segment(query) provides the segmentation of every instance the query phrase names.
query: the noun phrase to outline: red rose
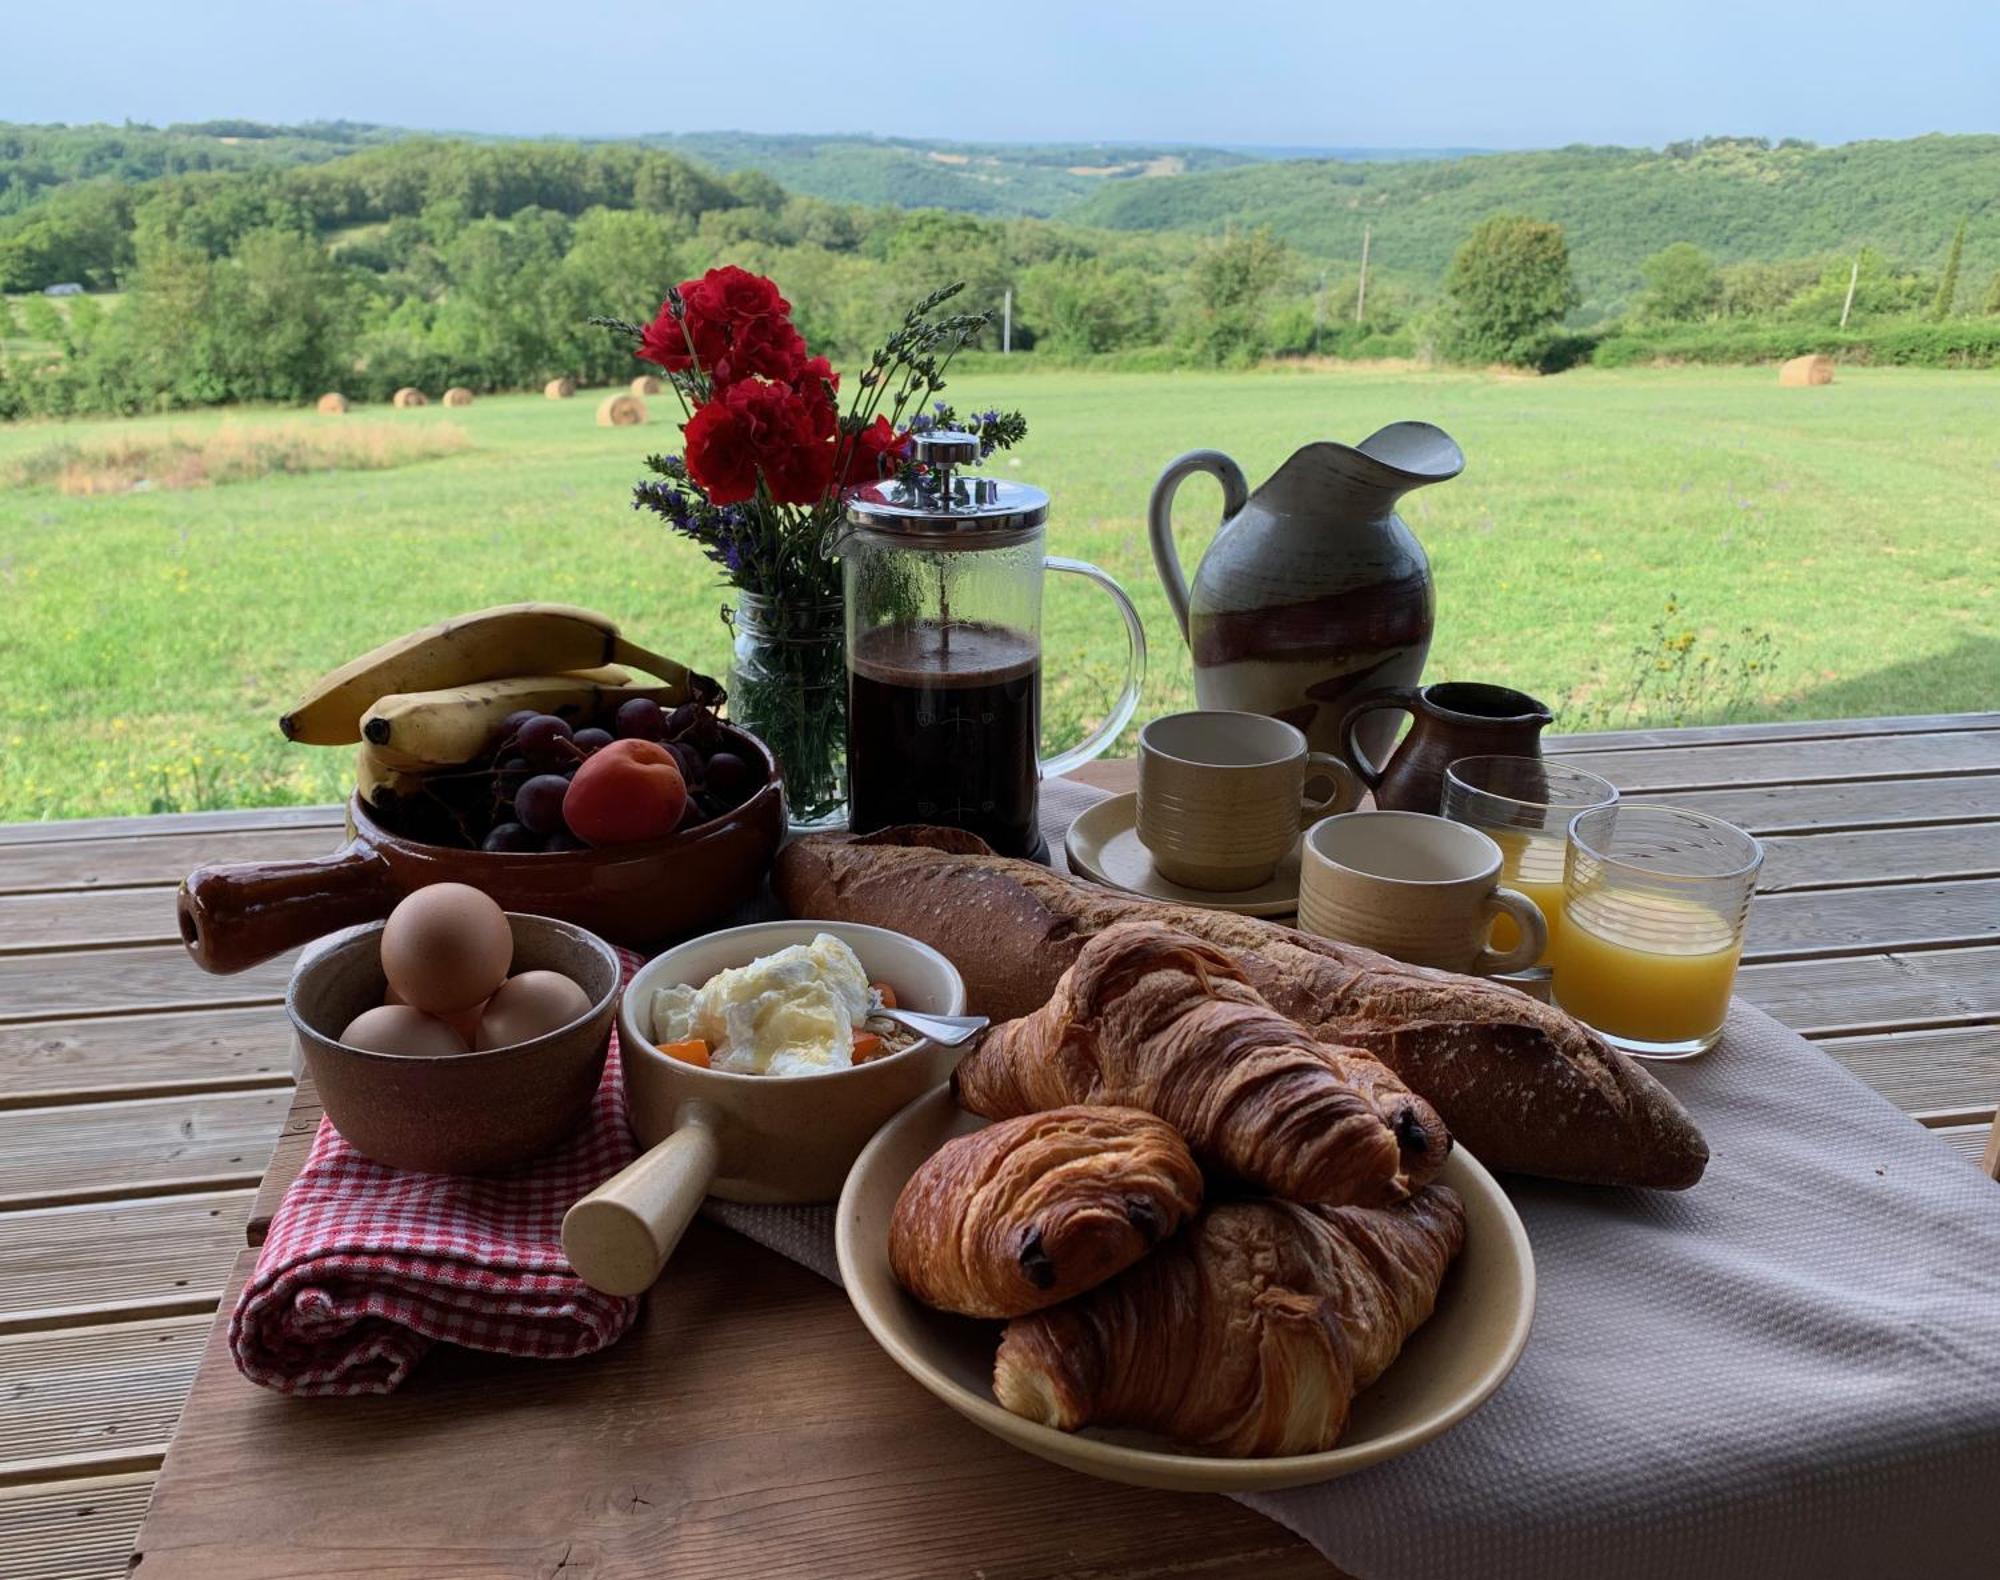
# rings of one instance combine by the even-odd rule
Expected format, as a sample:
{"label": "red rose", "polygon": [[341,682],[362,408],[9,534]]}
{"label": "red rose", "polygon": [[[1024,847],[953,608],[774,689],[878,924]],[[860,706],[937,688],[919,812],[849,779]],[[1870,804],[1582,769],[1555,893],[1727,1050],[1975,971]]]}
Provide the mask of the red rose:
{"label": "red rose", "polygon": [[720,323],[696,312],[690,305],[684,319],[675,317],[669,304],[663,303],[657,315],[643,332],[637,355],[658,365],[670,372],[685,372],[698,363],[704,368],[712,368],[716,360],[727,352],[728,336]]}
{"label": "red rose", "polygon": [[838,427],[836,399],[841,379],[824,356],[814,356],[808,360],[793,383],[807,403],[813,419],[815,431],[822,438],[833,438]]}
{"label": "red rose", "polygon": [[770,318],[788,318],[792,308],[770,279],[752,274],[738,266],[725,266],[707,272],[700,280],[684,282],[680,290],[692,306],[697,303],[705,316],[735,324]]}
{"label": "red rose", "polygon": [[788,320],[781,318],[762,318],[732,321],[728,329],[729,349],[714,360],[711,370],[717,383],[732,383],[749,377],[762,377],[788,384],[798,377],[807,360],[805,342]]}
{"label": "red rose", "polygon": [[831,480],[834,447],[816,433],[813,415],[803,395],[786,385],[746,379],[730,386],[699,407],[685,429],[687,467],[714,504],[733,504],[753,497],[759,472],[774,502],[808,506],[822,498]]}
{"label": "red rose", "polygon": [[846,488],[877,481],[887,474],[890,462],[903,456],[910,446],[909,433],[896,433],[886,417],[878,415],[869,426],[858,431],[852,437],[842,484]]}

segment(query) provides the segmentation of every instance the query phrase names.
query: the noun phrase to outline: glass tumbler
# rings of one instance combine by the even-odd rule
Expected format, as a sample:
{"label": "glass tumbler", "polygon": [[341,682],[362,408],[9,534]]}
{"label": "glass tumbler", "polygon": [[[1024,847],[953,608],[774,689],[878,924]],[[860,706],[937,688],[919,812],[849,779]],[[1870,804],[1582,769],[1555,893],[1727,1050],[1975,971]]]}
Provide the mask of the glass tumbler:
{"label": "glass tumbler", "polygon": [[[1500,846],[1505,861],[1500,882],[1535,901],[1547,923],[1549,943],[1534,966],[1508,980],[1547,980],[1561,927],[1568,826],[1577,813],[1617,802],[1619,793],[1608,780],[1584,770],[1537,757],[1485,755],[1456,759],[1446,770],[1441,810],[1444,817],[1482,830]],[[1511,918],[1503,915],[1495,920],[1490,946],[1504,953],[1516,945],[1519,931]]]}
{"label": "glass tumbler", "polygon": [[1564,927],[1553,961],[1552,997],[1555,1003],[1633,1056],[1669,1060],[1693,1057],[1712,1047],[1722,1030],[1742,949],[1745,925],[1764,851],[1754,838],[1724,821],[1690,811],[1652,804],[1621,803],[1580,813],[1570,824],[1564,892]]}

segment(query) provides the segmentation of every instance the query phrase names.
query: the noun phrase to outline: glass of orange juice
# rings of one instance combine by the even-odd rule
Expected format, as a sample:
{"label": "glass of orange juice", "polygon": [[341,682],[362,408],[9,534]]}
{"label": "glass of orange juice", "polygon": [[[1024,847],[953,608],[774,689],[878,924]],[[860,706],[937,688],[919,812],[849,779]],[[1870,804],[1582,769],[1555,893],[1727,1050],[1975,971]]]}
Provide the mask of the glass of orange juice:
{"label": "glass of orange juice", "polygon": [[[1487,755],[1456,759],[1446,770],[1441,810],[1445,818],[1474,826],[1492,838],[1503,850],[1502,884],[1526,894],[1541,909],[1548,926],[1549,944],[1533,968],[1505,980],[1524,983],[1547,981],[1561,927],[1568,826],[1577,813],[1617,803],[1618,791],[1607,779],[1567,764],[1535,757]],[[1502,953],[1513,948],[1519,937],[1513,920],[1503,914],[1494,921],[1491,946]]]}
{"label": "glass of orange juice", "polygon": [[1630,1054],[1658,1059],[1690,1058],[1711,1048],[1721,1033],[1742,949],[1745,925],[1763,850],[1755,838],[1725,822],[1696,812],[1652,804],[1621,803],[1580,813],[1570,824],[1564,887],[1564,928],[1553,958],[1552,1001]]}

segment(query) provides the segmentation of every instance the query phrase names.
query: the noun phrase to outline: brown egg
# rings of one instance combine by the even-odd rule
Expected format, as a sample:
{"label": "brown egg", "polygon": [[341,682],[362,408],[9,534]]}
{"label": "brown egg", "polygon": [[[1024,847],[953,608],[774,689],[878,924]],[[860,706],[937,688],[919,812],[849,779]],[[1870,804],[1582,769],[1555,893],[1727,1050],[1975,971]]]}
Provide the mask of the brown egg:
{"label": "brown egg", "polygon": [[587,993],[571,979],[554,971],[533,970],[511,977],[493,994],[482,1017],[474,1045],[482,1051],[511,1046],[540,1037],[581,1019],[592,1007]]}
{"label": "brown egg", "polygon": [[350,1047],[387,1054],[432,1057],[467,1053],[467,1042],[449,1024],[407,1005],[386,1004],[363,1012],[348,1024],[337,1040]]}
{"label": "brown egg", "polygon": [[381,965],[393,993],[408,1004],[441,1017],[471,1008],[494,993],[506,979],[512,956],[512,932],[501,908],[483,892],[461,883],[438,883],[413,891],[392,910],[381,937]]}

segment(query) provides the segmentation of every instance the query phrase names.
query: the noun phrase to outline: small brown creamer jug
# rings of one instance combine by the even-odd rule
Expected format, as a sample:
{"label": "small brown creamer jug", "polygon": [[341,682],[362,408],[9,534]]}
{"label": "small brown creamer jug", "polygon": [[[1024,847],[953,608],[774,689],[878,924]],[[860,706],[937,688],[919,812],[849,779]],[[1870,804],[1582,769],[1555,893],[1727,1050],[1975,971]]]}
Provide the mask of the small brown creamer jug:
{"label": "small brown creamer jug", "polygon": [[[1540,732],[1554,720],[1551,711],[1536,698],[1508,687],[1474,682],[1444,682],[1421,687],[1383,687],[1359,699],[1346,710],[1339,727],[1340,753],[1372,791],[1377,809],[1438,814],[1441,806],[1444,774],[1452,762],[1464,757],[1489,755],[1540,757]],[[1412,727],[1383,765],[1374,763],[1356,733],[1365,716],[1381,710],[1400,710],[1412,715]]]}

